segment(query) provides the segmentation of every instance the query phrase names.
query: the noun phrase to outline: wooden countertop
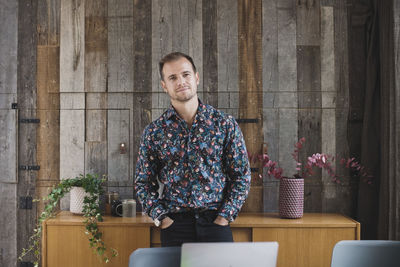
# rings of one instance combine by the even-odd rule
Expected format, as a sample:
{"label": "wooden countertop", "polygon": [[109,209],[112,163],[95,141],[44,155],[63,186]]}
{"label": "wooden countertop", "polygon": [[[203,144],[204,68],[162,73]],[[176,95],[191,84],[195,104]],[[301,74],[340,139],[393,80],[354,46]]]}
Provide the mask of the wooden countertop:
{"label": "wooden countertop", "polygon": [[[348,227],[352,228],[358,226],[358,222],[341,214],[323,213],[305,213],[302,219],[280,219],[277,213],[241,213],[231,225],[231,227],[289,227],[293,228],[314,227]],[[107,216],[103,216],[104,222],[99,222],[99,226],[116,225],[121,225],[126,226],[130,225],[141,226],[154,226],[152,219],[139,213],[138,212],[137,217],[129,218]],[[69,211],[62,211],[54,218],[49,219],[45,222],[48,226],[53,225],[83,225],[84,216],[71,214]]]}

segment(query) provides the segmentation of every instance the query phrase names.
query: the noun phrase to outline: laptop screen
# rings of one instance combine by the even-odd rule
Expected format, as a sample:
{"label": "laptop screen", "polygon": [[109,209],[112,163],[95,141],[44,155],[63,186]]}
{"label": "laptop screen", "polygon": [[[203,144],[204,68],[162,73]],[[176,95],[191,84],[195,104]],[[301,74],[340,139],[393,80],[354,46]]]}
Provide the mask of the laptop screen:
{"label": "laptop screen", "polygon": [[225,243],[186,243],[182,245],[181,263],[181,267],[254,267],[275,267],[277,262],[278,246],[278,242],[245,242]]}

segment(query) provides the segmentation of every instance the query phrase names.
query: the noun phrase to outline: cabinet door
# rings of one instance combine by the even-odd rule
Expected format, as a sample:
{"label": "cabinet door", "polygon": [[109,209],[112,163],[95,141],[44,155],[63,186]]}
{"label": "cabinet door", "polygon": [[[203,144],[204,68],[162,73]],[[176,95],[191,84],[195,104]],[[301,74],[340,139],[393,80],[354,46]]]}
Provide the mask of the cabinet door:
{"label": "cabinet door", "polygon": [[113,258],[110,263],[106,264],[100,261],[97,255],[95,255],[89,246],[89,242],[87,236],[84,232],[84,225],[48,225],[46,234],[47,238],[46,251],[47,262],[42,266],[54,267],[52,266],[63,267],[68,267],[72,266],[76,267],[105,266],[109,267],[128,266],[129,258],[130,254],[136,249],[150,246],[150,232],[149,227],[131,227],[118,225],[112,226],[101,226],[100,229],[103,233],[104,240],[107,247],[116,249],[119,253],[117,257]]}
{"label": "cabinet door", "polygon": [[277,241],[279,243],[278,258],[278,267],[288,267],[292,266],[305,267],[329,267],[331,263],[331,257],[334,245],[341,240],[354,240],[356,237],[355,228],[253,228],[253,242]]}

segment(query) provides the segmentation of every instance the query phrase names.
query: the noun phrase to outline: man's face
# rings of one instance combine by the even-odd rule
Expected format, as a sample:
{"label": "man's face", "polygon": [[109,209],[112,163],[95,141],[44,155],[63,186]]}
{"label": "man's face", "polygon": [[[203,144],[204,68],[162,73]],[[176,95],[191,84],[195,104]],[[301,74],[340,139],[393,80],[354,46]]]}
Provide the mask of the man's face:
{"label": "man's face", "polygon": [[175,61],[169,62],[164,64],[163,69],[163,73],[164,79],[160,82],[164,90],[170,97],[172,102],[176,101],[181,102],[186,102],[197,96],[197,86],[199,83],[199,78],[198,73],[194,73],[191,63],[187,59],[183,57]]}

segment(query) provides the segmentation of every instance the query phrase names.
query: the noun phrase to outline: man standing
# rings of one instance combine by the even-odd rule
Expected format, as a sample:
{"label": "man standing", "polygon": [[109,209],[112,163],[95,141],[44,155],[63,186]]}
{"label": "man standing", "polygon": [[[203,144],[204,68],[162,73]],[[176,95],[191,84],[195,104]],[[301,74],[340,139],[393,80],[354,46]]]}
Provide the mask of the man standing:
{"label": "man standing", "polygon": [[171,101],[171,106],[159,118],[148,125],[142,135],[136,168],[135,188],[138,200],[142,203],[143,209],[154,221],[156,226],[161,227],[161,240],[162,246],[178,246],[186,242],[232,242],[233,238],[229,223],[234,220],[248,195],[251,177],[246,148],[240,128],[234,118],[208,105],[202,103],[197,97],[197,87],[199,83],[199,76],[192,58],[180,52],[176,52],[167,55],[160,60],[159,65],[162,87],[169,96]]}

